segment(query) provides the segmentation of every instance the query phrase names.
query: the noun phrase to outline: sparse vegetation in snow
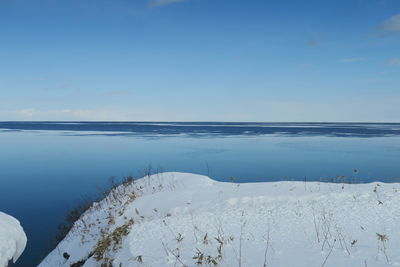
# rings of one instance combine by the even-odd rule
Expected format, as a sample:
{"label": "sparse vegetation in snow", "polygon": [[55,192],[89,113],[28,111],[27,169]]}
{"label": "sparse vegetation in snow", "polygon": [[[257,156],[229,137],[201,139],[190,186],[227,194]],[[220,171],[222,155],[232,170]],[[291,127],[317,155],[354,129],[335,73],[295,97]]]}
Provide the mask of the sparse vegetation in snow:
{"label": "sparse vegetation in snow", "polygon": [[[41,263],[40,267],[55,266],[240,266],[305,266],[395,266],[400,264],[400,230],[397,226],[400,222],[400,184],[384,184],[380,183],[358,184],[309,182],[280,182],[239,184],[216,182],[204,176],[180,173],[162,173],[148,176],[136,181],[132,180],[119,186],[115,186],[105,198],[88,209],[73,226],[67,236],[49,256]],[[66,252],[69,258],[62,256]]]}

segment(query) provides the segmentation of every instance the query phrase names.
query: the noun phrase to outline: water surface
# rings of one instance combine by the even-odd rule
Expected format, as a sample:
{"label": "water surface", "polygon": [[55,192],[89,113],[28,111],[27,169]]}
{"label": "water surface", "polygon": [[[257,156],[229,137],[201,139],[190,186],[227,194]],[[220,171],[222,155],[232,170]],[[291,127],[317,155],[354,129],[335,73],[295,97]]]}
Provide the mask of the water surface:
{"label": "water surface", "polygon": [[[139,177],[150,164],[155,170],[191,172],[208,175],[217,180],[228,181],[232,177],[239,182],[252,182],[286,180],[328,180],[342,174],[353,181],[368,182],[374,181],[391,182],[400,182],[400,124],[304,123],[197,123],[151,122],[121,123],[99,122],[94,123],[76,122],[71,123],[59,122],[0,122],[0,210],[17,217],[23,225],[28,235],[28,246],[22,257],[16,266],[35,266],[46,254],[51,247],[58,225],[63,219],[67,211],[75,206],[84,196],[95,195],[100,187],[104,186],[111,176],[121,177],[128,175]],[[359,170],[356,174],[353,169]]]}

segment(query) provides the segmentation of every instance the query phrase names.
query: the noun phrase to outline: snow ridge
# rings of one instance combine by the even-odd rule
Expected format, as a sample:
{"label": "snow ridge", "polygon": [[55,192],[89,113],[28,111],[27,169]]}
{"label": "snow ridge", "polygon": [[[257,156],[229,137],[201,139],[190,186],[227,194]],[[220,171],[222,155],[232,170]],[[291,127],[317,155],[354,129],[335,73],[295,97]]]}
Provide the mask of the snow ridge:
{"label": "snow ridge", "polygon": [[80,218],[64,240],[46,258],[39,267],[66,266],[96,267],[101,266],[151,266],[155,267],[182,266],[240,266],[244,267],[281,266],[311,267],[330,266],[400,266],[400,184],[394,183],[347,184],[311,182],[274,182],[241,184],[217,182],[205,176],[186,173],[163,173],[145,177],[134,182],[118,186],[103,200],[97,203]]}
{"label": "snow ridge", "polygon": [[8,262],[12,259],[14,264],[23,252],[26,246],[27,238],[18,220],[0,211],[0,266],[7,266]]}

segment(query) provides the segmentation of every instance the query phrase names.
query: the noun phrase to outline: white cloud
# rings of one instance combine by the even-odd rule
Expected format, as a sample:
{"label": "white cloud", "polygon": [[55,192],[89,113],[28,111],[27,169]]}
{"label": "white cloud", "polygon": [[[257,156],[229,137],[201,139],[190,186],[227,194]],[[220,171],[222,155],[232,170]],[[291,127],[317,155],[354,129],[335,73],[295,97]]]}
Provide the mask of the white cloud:
{"label": "white cloud", "polygon": [[347,63],[358,62],[363,60],[363,58],[343,58],[339,60],[340,62]]}
{"label": "white cloud", "polygon": [[104,107],[60,109],[43,109],[30,107],[19,110],[0,110],[0,120],[51,121],[317,121],[323,121],[396,122],[400,122],[400,94],[386,94],[378,91],[374,93],[349,95],[345,93],[341,96],[322,96],[317,99],[298,99],[290,97],[286,99],[272,98],[255,98],[250,96],[231,101],[223,105],[217,103],[205,107],[204,103],[193,104],[189,106],[181,104],[149,105],[145,103],[129,107],[110,106]]}
{"label": "white cloud", "polygon": [[400,58],[391,58],[393,59],[389,60],[388,64],[391,65],[396,66],[400,66]]}
{"label": "white cloud", "polygon": [[31,117],[36,115],[37,113],[38,112],[34,109],[29,108],[25,109],[22,109],[17,111],[17,114],[24,117]]}
{"label": "white cloud", "polygon": [[188,1],[186,0],[153,0],[149,3],[149,7],[153,8],[154,7],[159,7],[168,5],[181,2]]}
{"label": "white cloud", "polygon": [[173,110],[171,112],[161,108],[151,107],[138,107],[135,109],[121,109],[112,107],[88,109],[46,109],[26,108],[18,110],[0,111],[0,120],[12,120],[53,121],[81,121],[141,121],[145,120],[150,121],[163,120],[167,121],[173,119],[179,115],[179,116],[185,112]]}
{"label": "white cloud", "polygon": [[128,118],[128,115],[133,115],[131,114],[125,114],[119,110],[107,109],[63,109],[59,110],[52,110],[42,111],[39,115],[42,117],[55,118],[55,119],[60,117],[64,118],[82,120],[118,120],[119,117],[124,120]]}
{"label": "white cloud", "polygon": [[33,119],[48,118],[50,119],[54,117],[58,117],[65,118],[63,117],[78,118],[84,118],[89,119],[100,113],[99,110],[73,110],[69,109],[51,110],[40,110],[33,108],[27,108],[25,109],[21,109],[14,112],[18,117],[23,118],[29,118]]}
{"label": "white cloud", "polygon": [[381,26],[380,28],[384,31],[387,32],[400,32],[400,14],[393,16],[386,20],[384,22]]}

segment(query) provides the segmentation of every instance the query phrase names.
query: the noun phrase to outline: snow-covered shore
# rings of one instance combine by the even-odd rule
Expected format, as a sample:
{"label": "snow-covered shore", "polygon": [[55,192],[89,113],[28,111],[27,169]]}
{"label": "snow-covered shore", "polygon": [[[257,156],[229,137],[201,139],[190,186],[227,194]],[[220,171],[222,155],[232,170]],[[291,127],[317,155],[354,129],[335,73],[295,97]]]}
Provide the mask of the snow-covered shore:
{"label": "snow-covered shore", "polygon": [[68,266],[206,266],[240,266],[245,267],[288,266],[400,266],[400,184],[371,183],[354,185],[313,182],[274,182],[241,184],[216,182],[204,176],[185,173],[163,173],[143,178],[120,186],[113,190],[107,198],[96,204],[81,217],[67,236],[43,261],[39,266],[43,267]]}
{"label": "snow-covered shore", "polygon": [[0,267],[6,266],[11,259],[15,263],[25,249],[27,238],[18,220],[0,211]]}

